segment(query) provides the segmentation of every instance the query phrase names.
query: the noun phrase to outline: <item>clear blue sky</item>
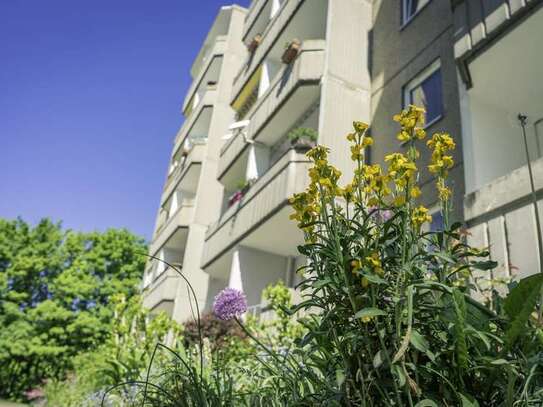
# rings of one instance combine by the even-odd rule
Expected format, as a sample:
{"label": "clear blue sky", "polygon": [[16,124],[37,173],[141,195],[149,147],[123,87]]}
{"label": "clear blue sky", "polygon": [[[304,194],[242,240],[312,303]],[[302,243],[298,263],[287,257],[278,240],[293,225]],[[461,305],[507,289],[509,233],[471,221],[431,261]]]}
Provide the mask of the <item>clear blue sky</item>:
{"label": "clear blue sky", "polygon": [[[183,97],[190,84],[190,66],[220,6],[233,3],[225,0],[0,0],[0,218],[14,218],[20,216],[33,223],[43,216],[62,221],[65,227],[83,231],[103,230],[109,227],[125,227],[147,238],[151,235],[173,139],[183,120],[180,110]],[[247,6],[250,0],[240,0],[238,4]]]}

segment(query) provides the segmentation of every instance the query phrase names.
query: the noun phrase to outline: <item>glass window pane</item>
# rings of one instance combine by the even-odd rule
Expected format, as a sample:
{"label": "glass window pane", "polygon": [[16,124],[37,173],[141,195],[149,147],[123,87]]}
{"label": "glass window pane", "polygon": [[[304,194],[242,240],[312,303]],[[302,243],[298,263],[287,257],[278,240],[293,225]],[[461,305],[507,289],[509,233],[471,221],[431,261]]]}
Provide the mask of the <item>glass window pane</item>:
{"label": "glass window pane", "polygon": [[423,106],[426,110],[426,123],[429,123],[436,119],[442,115],[442,87],[441,72],[439,68],[416,87],[411,90],[410,95],[410,103],[419,106]]}
{"label": "glass window pane", "polygon": [[441,211],[439,211],[432,214],[432,221],[430,225],[430,231],[434,232],[441,231],[442,231],[444,227],[443,218]]}
{"label": "glass window pane", "polygon": [[414,15],[431,0],[403,0],[404,7],[403,8],[403,22],[405,23],[410,20],[413,15]]}

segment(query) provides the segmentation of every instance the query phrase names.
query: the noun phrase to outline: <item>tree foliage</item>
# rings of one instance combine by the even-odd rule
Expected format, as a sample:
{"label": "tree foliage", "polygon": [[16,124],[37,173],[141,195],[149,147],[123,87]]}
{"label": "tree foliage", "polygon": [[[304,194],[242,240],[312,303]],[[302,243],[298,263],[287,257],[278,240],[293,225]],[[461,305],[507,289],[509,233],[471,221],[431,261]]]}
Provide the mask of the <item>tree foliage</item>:
{"label": "tree foliage", "polygon": [[129,298],[137,293],[145,263],[144,254],[146,250],[144,241],[125,230],[110,229],[105,232],[80,233],[62,229],[61,224],[44,218],[34,227],[20,219],[11,221],[0,219],[0,327],[0,397],[21,398],[24,392],[42,383],[45,378],[61,378],[72,365],[72,358],[85,350],[93,349],[108,337],[114,311],[109,301],[114,294],[121,294]]}

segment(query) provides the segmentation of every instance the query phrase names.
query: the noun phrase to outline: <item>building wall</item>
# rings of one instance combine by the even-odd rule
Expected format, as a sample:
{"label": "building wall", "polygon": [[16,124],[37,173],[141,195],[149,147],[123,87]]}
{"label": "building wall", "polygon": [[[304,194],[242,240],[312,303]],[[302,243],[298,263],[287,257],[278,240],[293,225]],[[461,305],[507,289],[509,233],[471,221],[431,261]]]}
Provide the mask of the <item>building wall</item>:
{"label": "building wall", "polygon": [[[233,79],[240,68],[247,52],[241,41],[244,21],[246,13],[244,9],[233,6],[230,19],[227,42],[217,88],[217,97],[213,106],[213,110],[209,132],[207,136],[207,149],[199,180],[195,204],[196,208],[194,218],[189,230],[183,265],[183,272],[194,288],[201,310],[206,307],[209,275],[200,268],[200,263],[203,252],[206,231],[211,221],[220,213],[223,189],[216,177],[222,139],[234,117],[234,112],[229,103],[232,90]],[[183,321],[190,317],[191,311],[186,283],[181,282],[177,288],[173,313],[174,320]]]}
{"label": "building wall", "polygon": [[[450,180],[456,197],[464,195],[461,125],[456,66],[453,51],[453,18],[449,1],[432,0],[402,28],[401,21],[401,1],[379,0],[373,3],[373,25],[370,36],[371,57],[369,61],[371,76],[371,130],[376,143],[371,150],[371,162],[382,163],[385,155],[396,151],[405,152],[406,148],[401,146],[396,137],[399,128],[398,124],[392,121],[392,116],[403,109],[403,87],[412,79],[438,58],[441,60],[443,100],[444,113],[443,118],[426,129],[429,135],[439,131],[447,131],[453,136],[457,144],[457,148],[454,154],[455,168],[451,171]],[[422,203],[428,206],[434,205],[438,201],[430,174],[426,171],[422,171],[420,182],[422,186]],[[424,144],[420,142],[421,157],[419,168],[427,168],[430,156]],[[453,203],[456,219],[462,219],[462,199],[458,199]]]}
{"label": "building wall", "polygon": [[[385,154],[406,150],[395,137],[400,127],[391,118],[403,109],[403,87],[438,58],[441,63],[443,116],[426,128],[428,135],[444,130],[453,136],[458,146],[454,153],[455,165],[448,177],[454,190],[454,220],[465,220],[470,229],[468,240],[478,247],[490,246],[491,255],[499,264],[495,277],[524,276],[537,271],[537,238],[533,208],[530,203],[526,169],[506,164],[512,141],[504,148],[492,144],[492,138],[505,127],[505,118],[485,102],[480,104],[470,88],[477,85],[470,82],[464,59],[471,55],[471,44],[500,40],[489,34],[502,24],[543,4],[543,0],[533,0],[520,8],[520,0],[499,1],[497,7],[478,7],[492,15],[474,15],[468,29],[460,12],[480,1],[451,3],[445,0],[432,0],[406,24],[401,23],[401,0],[318,0],[327,7],[310,8],[311,0],[286,0],[266,29],[263,41],[251,60],[241,39],[246,27],[246,11],[235,6],[232,15],[221,74],[195,201],[194,221],[190,225],[186,244],[183,271],[196,288],[200,309],[210,309],[214,294],[229,283],[244,289],[251,305],[260,303],[262,289],[268,284],[279,279],[292,279],[287,275],[289,254],[279,244],[293,246],[286,237],[276,244],[269,236],[271,230],[279,236],[292,233],[292,225],[281,221],[267,223],[273,216],[261,216],[266,210],[278,207],[284,214],[285,192],[306,184],[305,164],[303,174],[296,169],[284,174],[285,181],[279,176],[265,188],[252,187],[238,206],[230,208],[221,215],[224,187],[217,179],[217,175],[242,166],[246,142],[239,137],[233,141],[221,161],[222,137],[235,119],[231,104],[261,61],[278,62],[276,43],[314,30],[299,16],[304,13],[326,15],[326,37],[315,40],[304,38],[302,52],[292,66],[275,66],[279,71],[295,70],[282,78],[270,79],[269,87],[247,115],[253,119],[246,129],[246,136],[261,142],[280,139],[292,122],[318,128],[320,142],[331,149],[331,161],[345,173],[344,182],[350,178],[352,168],[346,134],[352,131],[352,120],[369,121],[375,142],[370,152],[369,162],[383,163]],[[293,82],[311,73],[304,84],[311,92],[313,113],[297,122],[290,109],[277,119],[278,109],[287,104],[304,106],[294,92],[284,92]],[[422,141],[418,146],[422,154],[418,165],[421,170],[422,204],[432,208],[438,203],[433,177],[426,170],[431,155]],[[185,284],[178,284],[173,311],[175,319],[182,321],[191,314]],[[486,184],[489,173],[497,169],[507,174]],[[465,162],[479,170],[470,169],[466,197]],[[543,180],[543,159],[535,167],[536,174]],[[248,66],[238,81],[234,80],[244,62]],[[253,9],[260,9],[266,0],[257,0]],[[259,178],[261,183],[273,174],[269,171]],[[298,27],[288,26],[291,21],[302,21]],[[479,135],[473,148],[471,138],[475,133]],[[523,158],[516,154],[515,163],[521,162]],[[537,189],[543,190],[538,180]]]}

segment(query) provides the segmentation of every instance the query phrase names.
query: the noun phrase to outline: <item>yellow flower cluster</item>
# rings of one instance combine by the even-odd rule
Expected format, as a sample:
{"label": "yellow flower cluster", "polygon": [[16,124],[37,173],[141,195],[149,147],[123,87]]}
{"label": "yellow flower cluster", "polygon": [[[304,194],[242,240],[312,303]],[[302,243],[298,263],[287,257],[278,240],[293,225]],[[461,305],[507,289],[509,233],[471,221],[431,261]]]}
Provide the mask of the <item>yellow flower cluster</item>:
{"label": "yellow flower cluster", "polygon": [[313,233],[314,227],[310,224],[316,221],[320,212],[320,206],[317,204],[318,200],[317,195],[309,192],[301,192],[303,193],[294,194],[289,200],[289,202],[292,206],[295,212],[290,215],[290,219],[298,221],[298,226],[308,233]]}
{"label": "yellow flower cluster", "polygon": [[314,166],[309,171],[309,176],[311,180],[311,183],[309,187],[309,191],[317,191],[319,185],[326,194],[334,195],[339,192],[338,181],[341,176],[341,172],[336,168],[328,164],[328,149],[322,146],[317,146],[305,154],[314,162]]}
{"label": "yellow flower cluster", "polygon": [[[416,183],[417,168],[415,162],[403,154],[401,153],[394,153],[385,156],[385,162],[387,162],[389,166],[389,170],[388,174],[395,184],[398,191],[403,191],[407,188],[409,188],[409,196],[412,198],[416,198],[420,196],[420,190]],[[405,194],[400,194],[396,196],[395,203],[397,205],[403,205],[405,202]]]}
{"label": "yellow flower cluster", "polygon": [[[363,262],[357,259],[350,262],[351,272],[355,274],[364,267],[368,268],[375,274],[381,276],[385,275],[382,266],[379,253],[375,252],[365,258]],[[367,288],[369,285],[369,281],[366,277],[362,276],[361,280],[361,284],[363,288]]]}
{"label": "yellow flower cluster", "polygon": [[425,122],[425,109],[412,105],[411,105],[399,114],[393,116],[393,120],[399,123],[401,127],[401,131],[397,136],[398,140],[402,142],[407,142],[415,139],[415,138],[420,140],[425,138],[426,134],[425,130],[423,129]]}
{"label": "yellow flower cluster", "polygon": [[432,220],[432,216],[428,214],[428,209],[423,206],[419,206],[413,209],[411,220],[416,229],[417,228],[418,228],[423,224],[427,222],[430,223]]}
{"label": "yellow flower cluster", "polygon": [[451,191],[445,184],[445,180],[448,175],[448,170],[452,168],[454,164],[453,156],[447,155],[447,152],[454,150],[456,146],[454,141],[450,135],[446,133],[435,133],[427,143],[428,147],[432,150],[431,163],[428,167],[429,171],[437,176],[438,178],[436,185],[438,190],[439,196],[442,201],[448,201],[451,195]]}
{"label": "yellow flower cluster", "polygon": [[391,179],[388,174],[383,174],[382,168],[379,164],[365,165],[360,168],[355,170],[355,176],[359,176],[363,179],[364,183],[363,191],[367,194],[368,200],[367,204],[370,206],[377,206],[380,200],[390,195],[391,191],[389,184]]}
{"label": "yellow flower cluster", "polygon": [[383,276],[384,272],[380,258],[380,257],[379,253],[375,252],[376,253],[370,254],[372,255],[365,258],[365,259],[367,263],[372,269],[372,271],[376,274],[380,276]]}

